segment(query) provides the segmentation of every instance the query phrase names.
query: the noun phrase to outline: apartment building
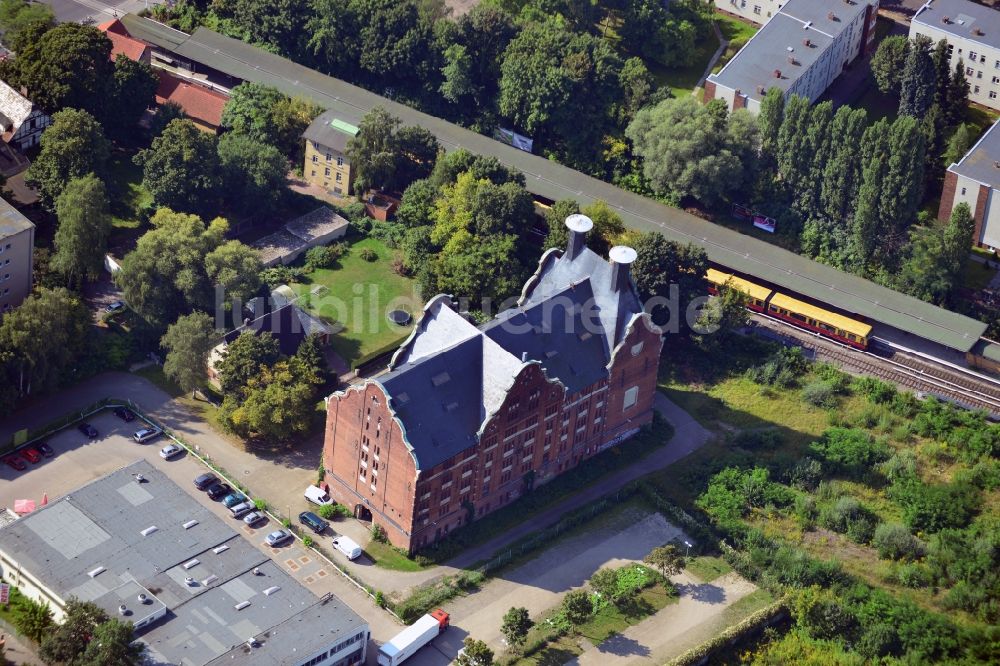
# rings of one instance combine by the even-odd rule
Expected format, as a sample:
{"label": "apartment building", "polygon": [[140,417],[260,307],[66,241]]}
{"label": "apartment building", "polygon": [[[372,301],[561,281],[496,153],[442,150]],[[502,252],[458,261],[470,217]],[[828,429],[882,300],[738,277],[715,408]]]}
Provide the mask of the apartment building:
{"label": "apartment building", "polygon": [[766,22],[781,9],[787,0],[715,0],[715,6],[718,10],[756,24],[761,25]]}
{"label": "apartment building", "polygon": [[909,35],[911,39],[921,36],[928,37],[935,43],[943,39],[948,43],[952,69],[961,58],[965,66],[965,73],[969,83],[969,100],[1000,111],[1000,11],[966,0],[929,0],[912,19]]}
{"label": "apartment building", "polygon": [[946,172],[938,215],[940,221],[948,221],[954,208],[961,203],[967,203],[975,219],[974,243],[980,247],[995,250],[1000,249],[1000,166],[1000,131],[1000,122],[994,124],[960,161],[949,166]]}
{"label": "apartment building", "polygon": [[788,0],[764,25],[720,72],[710,75],[705,84],[704,101],[723,98],[730,110],[744,108],[756,113],[767,90],[776,87],[783,91],[786,98],[794,94],[816,101],[852,61],[874,49],[875,24],[879,0]]}
{"label": "apartment building", "polygon": [[35,225],[4,199],[0,199],[0,314],[18,306],[31,293],[33,276],[33,254]]}
{"label": "apartment building", "polygon": [[357,127],[340,119],[331,111],[327,111],[316,118],[302,135],[305,141],[305,160],[303,170],[305,180],[337,195],[346,195],[351,193],[352,176],[350,164],[346,155],[347,142],[359,132]]}
{"label": "apartment building", "polygon": [[393,357],[388,373],[329,396],[324,451],[325,479],[333,498],[384,528],[393,545],[412,551],[441,539],[452,530],[504,506],[526,492],[631,436],[651,420],[662,334],[642,308],[628,270],[636,254],[631,248],[613,247],[609,262],[585,247],[584,235],[593,225],[585,216],[570,216],[570,237],[566,251],[548,250],[525,287],[518,305],[478,328],[458,312],[448,296],[440,295],[429,301],[415,330]]}

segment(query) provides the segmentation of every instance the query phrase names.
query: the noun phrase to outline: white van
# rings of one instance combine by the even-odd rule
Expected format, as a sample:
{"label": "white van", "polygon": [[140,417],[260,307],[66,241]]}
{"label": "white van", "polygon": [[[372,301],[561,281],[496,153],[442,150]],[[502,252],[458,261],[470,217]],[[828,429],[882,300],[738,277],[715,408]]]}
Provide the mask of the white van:
{"label": "white van", "polygon": [[362,548],[354,541],[346,536],[340,536],[333,539],[334,546],[350,560],[356,560],[362,553]]}
{"label": "white van", "polygon": [[322,506],[335,504],[329,494],[321,488],[314,485],[309,485],[304,492],[304,497],[311,503]]}

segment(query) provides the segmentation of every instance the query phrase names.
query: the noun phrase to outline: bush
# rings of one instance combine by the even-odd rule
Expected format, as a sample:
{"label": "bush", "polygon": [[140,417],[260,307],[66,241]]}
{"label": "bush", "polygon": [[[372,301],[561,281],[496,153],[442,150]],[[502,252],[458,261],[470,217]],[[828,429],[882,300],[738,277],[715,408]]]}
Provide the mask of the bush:
{"label": "bush", "polygon": [[780,349],[771,355],[762,365],[750,368],[746,373],[747,377],[756,383],[769,386],[774,386],[786,388],[795,385],[799,376],[803,374],[808,366],[807,362],[800,348],[795,347]]}
{"label": "bush", "polygon": [[924,545],[920,540],[913,536],[905,526],[898,524],[881,523],[875,530],[872,543],[879,553],[880,557],[895,560],[915,560],[923,556],[925,549]]}
{"label": "bush", "polygon": [[254,504],[255,508],[259,511],[267,511],[267,502],[263,499],[259,498],[254,500]]}
{"label": "bush", "polygon": [[980,502],[980,492],[969,483],[958,482],[936,485],[927,485],[916,479],[908,479],[891,485],[889,496],[903,507],[905,523],[914,531],[932,532],[951,527],[958,528],[966,526],[978,510]]}
{"label": "bush", "polygon": [[308,548],[313,546],[314,542],[313,537],[307,535],[303,537],[302,542],[303,540],[303,545]]}
{"label": "bush", "polygon": [[845,496],[837,499],[834,505],[821,512],[819,521],[825,527],[834,531],[847,534],[853,541],[864,544],[870,540],[874,532],[877,519],[868,509],[864,507],[854,498]]}
{"label": "bush", "polygon": [[278,286],[301,280],[307,272],[303,267],[278,266],[265,269],[260,273],[260,280],[272,289]]}
{"label": "bush", "polygon": [[373,262],[378,259],[378,255],[373,249],[369,248],[363,248],[359,254],[360,258],[368,262]]}
{"label": "bush", "polygon": [[741,448],[749,450],[773,450],[779,447],[782,442],[782,438],[776,430],[772,429],[762,429],[760,430],[748,430],[740,431],[733,439],[733,444]]}
{"label": "bush", "polygon": [[915,477],[917,472],[917,462],[915,454],[910,449],[904,449],[894,454],[887,460],[879,465],[880,472],[892,483],[906,479]]}
{"label": "bush", "polygon": [[373,523],[370,531],[372,540],[379,543],[388,543],[388,538],[385,529],[381,526],[377,524]]}
{"label": "bush", "polygon": [[885,442],[875,440],[864,430],[836,427],[826,429],[820,440],[811,444],[810,449],[813,453],[831,465],[839,472],[854,478],[864,478],[880,463],[886,460],[892,455],[893,451]]}
{"label": "bush", "polygon": [[853,385],[854,390],[868,398],[869,401],[876,404],[883,404],[892,401],[896,396],[898,392],[894,385],[888,383],[873,377],[866,377],[854,379]]}
{"label": "bush", "polygon": [[933,582],[933,575],[926,565],[915,563],[907,563],[896,566],[893,576],[894,580],[899,584],[905,587],[916,589],[924,588],[930,586]]}
{"label": "bush", "polygon": [[386,600],[384,594],[380,589],[375,592],[375,603],[381,608],[386,608]]}
{"label": "bush", "polygon": [[804,457],[796,463],[788,473],[788,481],[790,485],[805,491],[811,491],[815,489],[821,480],[823,475],[823,470],[820,462],[810,457]]}
{"label": "bush", "polygon": [[319,246],[311,248],[305,252],[305,266],[311,270],[332,267],[347,252],[347,246],[343,243],[338,243],[328,246]]}

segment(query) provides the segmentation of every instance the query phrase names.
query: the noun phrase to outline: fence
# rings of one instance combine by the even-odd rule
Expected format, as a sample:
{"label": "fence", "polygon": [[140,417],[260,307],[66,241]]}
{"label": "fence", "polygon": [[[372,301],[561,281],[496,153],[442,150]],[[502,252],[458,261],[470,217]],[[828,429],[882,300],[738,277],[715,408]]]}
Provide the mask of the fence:
{"label": "fence", "polygon": [[72,412],[54,420],[39,428],[33,429],[26,429],[15,432],[7,442],[0,446],[0,455],[7,453],[15,449],[42,439],[90,415],[112,406],[120,406],[129,401],[122,401],[109,398],[104,398],[80,410]]}

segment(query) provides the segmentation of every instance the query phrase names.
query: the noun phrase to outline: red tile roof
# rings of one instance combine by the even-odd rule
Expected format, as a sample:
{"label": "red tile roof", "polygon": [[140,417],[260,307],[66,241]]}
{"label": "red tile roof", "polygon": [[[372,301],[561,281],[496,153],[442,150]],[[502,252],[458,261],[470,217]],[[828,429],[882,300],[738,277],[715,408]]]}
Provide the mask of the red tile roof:
{"label": "red tile roof", "polygon": [[146,44],[130,37],[124,25],[117,19],[113,19],[98,26],[98,28],[105,33],[112,43],[111,59],[114,60],[120,53],[131,59],[138,61],[142,59],[148,47]]}
{"label": "red tile roof", "polygon": [[216,129],[220,126],[222,112],[228,97],[222,93],[194,84],[188,83],[176,77],[165,71],[158,71],[160,79],[159,87],[156,92],[156,101],[159,106],[169,101],[178,104],[189,118]]}

